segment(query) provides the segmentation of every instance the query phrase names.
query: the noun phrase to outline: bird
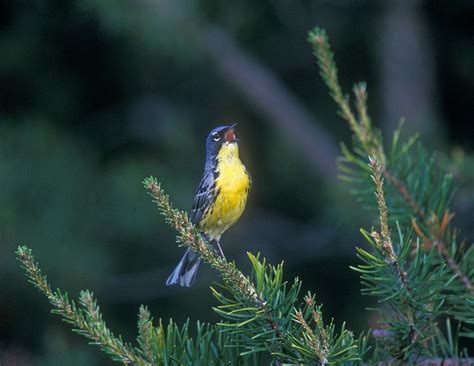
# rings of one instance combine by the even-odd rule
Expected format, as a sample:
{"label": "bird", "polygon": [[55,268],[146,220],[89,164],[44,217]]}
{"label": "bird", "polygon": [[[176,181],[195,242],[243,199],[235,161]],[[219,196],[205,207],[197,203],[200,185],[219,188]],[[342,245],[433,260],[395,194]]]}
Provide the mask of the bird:
{"label": "bird", "polygon": [[[225,258],[220,243],[221,236],[228,229],[235,224],[242,214],[245,208],[251,183],[251,178],[245,166],[240,160],[238,141],[235,132],[237,123],[232,125],[216,127],[208,135],[206,141],[206,156],[203,176],[196,191],[190,215],[191,223],[199,230],[201,234],[221,257]],[[201,260],[198,254],[189,247],[178,264],[166,281],[166,286],[177,285],[184,287],[191,287],[195,280]]]}

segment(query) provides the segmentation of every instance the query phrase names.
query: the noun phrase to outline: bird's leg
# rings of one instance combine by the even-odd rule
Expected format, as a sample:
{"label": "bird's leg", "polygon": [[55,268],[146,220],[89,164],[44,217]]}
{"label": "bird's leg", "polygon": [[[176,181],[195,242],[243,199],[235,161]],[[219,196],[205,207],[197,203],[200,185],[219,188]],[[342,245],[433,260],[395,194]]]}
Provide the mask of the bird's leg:
{"label": "bird's leg", "polygon": [[224,259],[226,259],[222,249],[220,245],[220,239],[217,239],[216,242],[217,246],[220,256]]}

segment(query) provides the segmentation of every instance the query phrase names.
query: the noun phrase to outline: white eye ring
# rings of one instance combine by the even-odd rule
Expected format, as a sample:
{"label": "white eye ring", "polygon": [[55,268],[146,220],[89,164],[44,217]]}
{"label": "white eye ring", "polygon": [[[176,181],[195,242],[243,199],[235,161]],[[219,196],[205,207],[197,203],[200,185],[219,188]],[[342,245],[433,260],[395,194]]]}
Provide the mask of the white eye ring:
{"label": "white eye ring", "polygon": [[215,132],[212,136],[214,141],[216,141],[216,142],[220,140],[220,138],[219,134]]}

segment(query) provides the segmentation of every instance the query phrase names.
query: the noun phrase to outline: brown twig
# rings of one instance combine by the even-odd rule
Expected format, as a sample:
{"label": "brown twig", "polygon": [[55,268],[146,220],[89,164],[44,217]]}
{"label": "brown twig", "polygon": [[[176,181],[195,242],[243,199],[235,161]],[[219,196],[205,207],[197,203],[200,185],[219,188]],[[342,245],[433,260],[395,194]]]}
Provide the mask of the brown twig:
{"label": "brown twig", "polygon": [[456,261],[450,254],[442,238],[443,238],[448,224],[452,217],[452,214],[448,214],[448,211],[445,212],[440,224],[436,226],[435,223],[437,221],[431,218],[432,224],[424,211],[421,207],[420,208],[406,186],[393,174],[385,167],[383,174],[387,179],[398,191],[401,196],[417,216],[419,216],[430,228],[430,232],[428,235],[424,234],[417,224],[415,218],[412,219],[412,226],[419,237],[424,241],[428,248],[432,245],[436,245],[438,251],[446,261],[448,265],[461,281],[466,289],[469,293],[474,293],[474,288],[469,278],[461,269],[459,265]]}
{"label": "brown twig", "polygon": [[468,276],[464,274],[457,263],[452,256],[449,255],[447,249],[441,241],[438,245],[440,252],[443,256],[448,264],[448,265],[452,270],[460,279],[469,293],[474,294],[474,288]]}
{"label": "brown twig", "polygon": [[443,238],[450,222],[454,215],[447,210],[446,209],[440,222],[437,217],[433,212],[427,222],[430,229],[429,235],[426,235],[418,225],[415,219],[412,219],[412,225],[417,235],[423,240],[423,247],[430,249],[433,245],[437,248],[439,254],[444,258],[451,269],[461,281],[468,292],[474,295],[474,288],[468,276],[463,272],[458,264],[452,256],[450,255],[447,247],[443,240]]}
{"label": "brown twig", "polygon": [[403,183],[393,174],[384,166],[383,174],[390,184],[392,184],[398,191],[402,197],[412,209],[414,213],[424,219],[425,217],[425,213],[423,209],[419,207],[414,198]]}

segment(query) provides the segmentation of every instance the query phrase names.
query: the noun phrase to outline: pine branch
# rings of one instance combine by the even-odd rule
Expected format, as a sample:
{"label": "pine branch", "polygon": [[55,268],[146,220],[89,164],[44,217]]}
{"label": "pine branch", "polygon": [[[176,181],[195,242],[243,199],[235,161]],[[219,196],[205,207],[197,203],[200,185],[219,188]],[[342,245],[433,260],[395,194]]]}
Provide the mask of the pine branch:
{"label": "pine branch", "polygon": [[[397,273],[397,275],[408,294],[413,297],[412,291],[408,283],[407,274],[401,267],[393,247],[390,231],[388,224],[388,211],[384,196],[382,175],[383,173],[383,167],[375,158],[369,157],[370,164],[369,165],[373,175],[371,176],[375,186],[375,194],[377,203],[379,210],[380,230],[380,234],[375,231],[371,231],[371,236],[379,249],[383,254],[389,264],[394,268]],[[410,319],[410,325],[413,326],[413,319]]]}
{"label": "pine branch", "polygon": [[[444,239],[448,225],[453,216],[446,208],[440,221],[433,212],[429,215],[417,204],[413,196],[409,191],[404,183],[403,183],[392,173],[385,167],[383,173],[387,179],[398,191],[400,195],[405,201],[407,205],[411,210],[413,215],[411,222],[414,229],[417,234],[425,243],[425,247],[435,246],[440,254],[444,259],[451,270],[463,284],[465,288],[469,293],[474,294],[474,287],[470,279],[461,269],[460,265],[450,253]],[[416,217],[419,217],[422,223],[429,228],[426,234],[417,223]],[[451,229],[453,232],[457,229]]]}
{"label": "pine branch", "polygon": [[[367,95],[365,82],[354,86],[356,101],[357,118],[351,110],[348,97],[344,97],[337,78],[337,71],[326,33],[316,28],[308,37],[318,61],[321,75],[340,110],[340,114],[348,123],[354,134],[354,146],[352,151],[342,145],[343,156],[339,166],[346,181],[365,186],[353,190],[359,200],[368,199],[367,193],[373,191],[367,186],[371,179],[375,185],[381,227],[380,232],[363,233],[377,249],[374,255],[358,248],[358,255],[367,264],[356,269],[363,274],[364,292],[382,297],[382,301],[390,303],[395,317],[387,321],[388,329],[381,332],[385,339],[395,341],[385,347],[392,355],[413,361],[418,349],[435,353],[437,345],[444,339],[434,320],[438,316],[447,311],[461,321],[469,322],[467,313],[472,316],[474,309],[466,299],[463,291],[451,285],[453,278],[457,278],[467,291],[472,294],[473,271],[469,269],[472,256],[463,256],[455,241],[456,229],[448,229],[451,218],[447,206],[452,196],[451,178],[436,169],[434,156],[427,156],[423,149],[418,148],[417,155],[411,155],[417,136],[400,145],[400,130],[395,132],[390,155],[385,153],[380,132],[373,128],[367,110]],[[409,235],[405,238],[399,230],[400,242],[396,251],[391,239],[389,229],[388,208],[394,213],[392,221],[407,227],[412,226],[422,243],[417,242],[412,252],[413,258],[409,258],[409,248],[413,247]],[[389,182],[389,202],[385,200],[382,176]],[[445,272],[444,267],[449,268],[454,277]],[[471,336],[474,332],[465,331],[464,335]],[[427,342],[431,342],[431,347],[426,347]],[[369,159],[369,170],[366,164]],[[449,310],[454,305],[454,311]]]}
{"label": "pine branch", "polygon": [[338,80],[337,69],[334,59],[334,56],[330,49],[326,32],[322,29],[317,28],[308,34],[308,40],[313,46],[315,51],[314,54],[317,58],[320,66],[320,73],[330,91],[331,96],[340,108],[339,113],[348,123],[353,132],[362,140],[364,138],[364,134],[361,130],[354,115],[351,110],[349,103],[349,97],[343,93]]}
{"label": "pine branch", "polygon": [[387,324],[387,329],[379,331],[373,333],[376,341],[387,355],[397,359],[415,363],[420,356],[434,356],[438,347],[438,339],[443,339],[436,323],[437,317],[441,315],[441,308],[444,302],[441,294],[445,272],[442,266],[430,273],[434,247],[428,255],[424,255],[421,251],[417,251],[415,260],[411,262],[410,253],[411,239],[402,235],[399,228],[399,242],[397,250],[392,240],[389,226],[388,211],[383,189],[383,169],[381,165],[375,158],[371,157],[369,166],[372,173],[372,179],[375,186],[375,193],[380,219],[380,232],[373,230],[371,234],[364,233],[371,244],[375,246],[376,251],[372,254],[358,248],[358,256],[366,263],[354,269],[362,274],[362,280],[365,287],[362,292],[381,297],[381,302],[386,302],[393,311],[381,313],[383,323]]}
{"label": "pine branch", "polygon": [[315,305],[314,296],[309,293],[304,298],[306,306],[311,315],[310,320],[314,323],[315,331],[307,321],[303,311],[300,309],[295,311],[294,317],[296,322],[302,326],[303,330],[303,336],[310,347],[318,358],[320,363],[324,364],[328,363],[329,349],[329,336],[322,322],[322,315],[319,307]]}
{"label": "pine branch", "polygon": [[[233,262],[229,262],[215,253],[204,240],[199,232],[192,224],[185,213],[172,207],[169,198],[164,192],[154,177],[150,177],[144,180],[144,185],[168,223],[178,232],[177,241],[195,251],[207,263],[217,270],[224,283],[218,286],[226,291],[227,295],[216,289],[210,288],[221,305],[213,309],[227,321],[219,324],[233,334],[246,335],[238,341],[238,345],[248,350],[241,355],[250,355],[267,350],[274,358],[275,362],[296,363],[318,363],[351,361],[358,359],[357,349],[352,334],[343,328],[337,335],[333,324],[323,325],[320,310],[313,302],[307,302],[304,312],[294,310],[301,284],[297,278],[287,290],[287,285],[283,280],[282,264],[274,267],[248,253],[253,269],[251,277],[247,277],[238,270]],[[318,320],[314,321],[315,329],[310,331],[311,316]],[[321,347],[315,348],[316,341]]]}
{"label": "pine branch", "polygon": [[255,366],[259,364],[258,359],[240,355],[244,351],[238,346],[243,335],[227,332],[224,327],[198,323],[194,338],[189,335],[189,321],[180,327],[171,321],[166,327],[160,322],[157,328],[153,326],[149,311],[142,305],[139,312],[138,329],[138,348],[124,342],[120,336],[116,337],[109,329],[102,318],[99,307],[89,290],[81,292],[78,306],[59,290],[53,291],[46,277],[40,269],[32,254],[31,250],[24,246],[20,246],[17,250],[17,257],[28,278],[48,299],[53,306],[52,312],[58,314],[67,322],[73,325],[74,331],[88,338],[116,361],[125,364],[131,364],[141,366],[180,364],[223,365],[238,364],[244,366]]}
{"label": "pine branch", "polygon": [[411,209],[415,215],[421,217],[419,218],[425,219],[425,211],[420,207],[419,207],[414,198],[405,185],[385,167],[383,170],[383,174],[386,179],[397,189],[400,195]]}
{"label": "pine branch", "polygon": [[367,111],[367,89],[365,81],[355,85],[353,89],[353,92],[356,98],[356,108],[358,112],[358,120],[361,126],[361,128],[365,134],[364,139],[368,139],[367,135],[371,128],[371,121]]}
{"label": "pine branch", "polygon": [[459,264],[455,260],[452,256],[450,256],[448,251],[446,247],[442,241],[438,241],[438,247],[441,253],[445,259],[449,266],[455,274],[462,282],[467,291],[472,295],[474,295],[474,288],[471,281],[467,275],[462,271]]}
{"label": "pine branch", "polygon": [[370,118],[368,117],[366,105],[367,95],[365,83],[360,83],[354,86],[353,90],[356,98],[356,104],[360,120],[358,121],[351,109],[348,95],[344,95],[338,81],[337,70],[333,53],[331,52],[327,34],[323,29],[316,28],[308,34],[308,40],[312,46],[320,68],[320,73],[328,88],[333,99],[339,107],[339,113],[343,119],[347,121],[351,129],[369,155],[374,156],[385,166],[385,155],[381,147],[382,143],[381,136],[372,128]]}
{"label": "pine branch", "polygon": [[151,315],[146,307],[142,305],[139,310],[138,323],[138,335],[137,340],[143,353],[143,356],[148,360],[152,362],[156,362],[156,357],[153,351],[152,345],[153,343],[152,339],[153,327]]}
{"label": "pine branch", "polygon": [[[404,352],[398,345],[390,353],[408,357],[413,346],[422,344],[416,338],[422,338],[425,342],[435,334],[437,339],[443,339],[442,334],[434,322],[425,322],[418,317],[423,314],[432,318],[447,312],[464,323],[469,323],[474,311],[474,304],[467,300],[465,292],[472,296],[474,276],[472,266],[474,250],[468,250],[464,256],[463,247],[456,244],[456,229],[448,227],[452,216],[447,209],[453,191],[450,177],[437,169],[435,156],[428,156],[420,146],[415,154],[411,152],[417,137],[410,138],[405,144],[400,144],[400,129],[395,132],[389,156],[385,152],[380,132],[373,128],[367,110],[367,95],[365,82],[354,86],[356,101],[357,118],[351,110],[348,97],[344,97],[337,78],[337,71],[326,33],[316,28],[308,37],[318,61],[321,75],[340,110],[340,114],[348,123],[354,134],[354,146],[352,151],[342,145],[343,157],[338,164],[345,180],[363,187],[352,190],[362,202],[372,190],[368,185],[371,179],[376,186],[376,195],[381,225],[380,233],[374,231],[366,238],[372,240],[378,251],[375,256],[358,248],[359,255],[367,265],[358,267],[366,287],[365,292],[384,297],[384,301],[389,301],[398,315],[400,321],[388,323],[388,338],[396,339],[397,331],[402,336],[397,343],[408,345]],[[401,253],[397,255],[390,237],[387,209],[393,212],[392,221],[407,227],[411,226],[422,242],[415,245],[412,254],[413,258],[406,257],[411,240],[399,234]],[[389,202],[385,200],[382,189],[383,176],[389,184]],[[431,294],[424,297],[420,290],[420,276],[425,278],[426,291]],[[383,271],[383,262],[388,263],[396,278],[390,279],[389,274]],[[403,289],[397,291],[389,286],[399,283]],[[474,332],[467,330],[462,335],[474,338]],[[464,289],[452,285],[453,279],[457,279]],[[436,349],[436,343],[432,337],[432,350]],[[454,276],[444,271],[446,266]],[[425,258],[421,252],[429,252]],[[366,169],[368,159],[370,168]],[[409,327],[403,327],[404,321]]]}
{"label": "pine branch", "polygon": [[120,336],[116,337],[108,328],[103,320],[98,306],[92,294],[88,291],[81,291],[79,301],[80,307],[77,307],[74,302],[69,300],[67,294],[63,294],[59,290],[53,291],[45,275],[43,275],[30,249],[25,246],[19,246],[16,252],[17,258],[20,262],[28,277],[30,282],[33,284],[46,296],[53,307],[53,313],[60,315],[65,321],[73,325],[76,332],[92,340],[92,343],[97,345],[105,352],[111,355],[113,359],[126,364],[143,365],[150,365],[150,363],[143,359],[130,344],[123,342]]}
{"label": "pine branch", "polygon": [[[356,138],[354,150],[360,157],[353,156],[347,149],[343,150],[346,161],[354,164],[360,168],[362,163],[359,159],[364,159],[368,156],[373,156],[378,160],[383,168],[383,175],[394,188],[404,202],[410,216],[410,220],[418,218],[428,230],[423,236],[429,239],[433,245],[438,246],[438,252],[444,259],[451,270],[462,283],[468,292],[474,293],[472,281],[468,275],[461,270],[463,266],[451,255],[448,247],[442,237],[438,234],[437,227],[430,222],[432,215],[428,215],[426,208],[420,206],[405,182],[396,175],[390,167],[391,162],[396,162],[396,158],[387,160],[380,133],[373,128],[367,112],[367,95],[365,82],[354,85],[354,92],[356,99],[356,109],[358,113],[357,119],[351,110],[348,97],[344,96],[338,82],[337,69],[326,32],[316,27],[307,37],[312,46],[320,68],[320,73],[337,105],[339,106],[341,115],[348,123]],[[396,133],[394,140],[392,155],[395,155],[395,146],[400,134]],[[402,156],[412,145],[414,139],[402,149]],[[349,171],[343,168],[344,173]]]}
{"label": "pine branch", "polygon": [[382,177],[383,169],[380,163],[376,159],[375,157],[369,157],[370,164],[369,165],[373,175],[371,176],[375,186],[375,194],[379,210],[379,214],[381,230],[381,236],[376,232],[371,233],[371,234],[379,248],[383,251],[390,264],[395,264],[397,260],[393,247],[388,224],[388,211],[383,190],[383,181]]}
{"label": "pine branch", "polygon": [[[177,241],[190,248],[200,255],[203,261],[209,264],[213,268],[217,270],[228,289],[236,298],[245,302],[250,302],[254,307],[256,313],[261,312],[268,318],[267,322],[273,330],[276,337],[274,342],[279,343],[278,338],[282,337],[283,335],[278,323],[274,318],[266,305],[267,303],[257,292],[255,285],[237,269],[234,263],[227,262],[225,258],[217,255],[204,240],[198,231],[190,221],[186,213],[173,208],[168,197],[162,189],[155,178],[150,177],[144,180],[144,185],[155,202],[158,206],[167,223],[171,225],[178,233]],[[279,346],[275,344],[276,349],[280,350]],[[217,296],[217,291],[213,293]]]}
{"label": "pine branch", "polygon": [[456,261],[453,256],[450,255],[448,248],[443,239],[445,237],[447,228],[449,223],[454,216],[455,215],[446,210],[443,215],[441,220],[438,220],[437,215],[432,214],[428,221],[430,227],[429,234],[425,234],[421,228],[418,225],[415,219],[412,219],[412,226],[417,234],[424,242],[425,248],[431,248],[432,246],[436,247],[439,253],[445,260],[447,264],[454,274],[460,279],[468,293],[474,296],[474,288],[471,281],[467,275],[461,270],[460,266]]}
{"label": "pine branch", "polygon": [[150,177],[144,180],[144,185],[155,202],[158,206],[167,223],[171,226],[178,232],[177,241],[182,244],[190,248],[200,255],[201,259],[219,272],[220,276],[226,284],[234,290],[238,297],[251,301],[258,307],[264,307],[265,301],[259,297],[254,285],[237,269],[234,263],[227,262],[225,258],[218,256],[215,252],[205,241],[199,232],[190,221],[186,213],[172,207],[169,198],[162,189],[155,177]]}
{"label": "pine branch", "polygon": [[[449,250],[443,238],[445,237],[449,223],[453,216],[446,208],[440,221],[433,211],[430,215],[427,215],[425,210],[419,206],[411,193],[403,182],[399,179],[386,167],[383,170],[383,174],[392,185],[396,188],[403,199],[411,210],[413,216],[411,220],[412,226],[419,237],[425,241],[427,247],[435,246],[440,254],[444,259],[451,270],[463,284],[465,288],[469,293],[474,294],[474,288],[470,279],[461,269],[460,264],[456,261],[454,257],[450,255]],[[417,224],[416,217],[418,217],[429,230],[426,235]],[[451,229],[453,233],[457,229]]]}
{"label": "pine branch", "polygon": [[[370,163],[370,168],[372,172],[372,177],[375,187],[375,193],[377,204],[379,208],[380,222],[380,235],[377,231],[372,231],[371,236],[374,240],[376,245],[383,254],[387,262],[394,268],[401,283],[407,293],[413,295],[407,281],[407,276],[406,272],[402,270],[397,257],[393,248],[392,240],[390,235],[390,231],[388,225],[388,213],[383,190],[383,182],[382,175],[383,169],[380,163],[374,157],[369,157]],[[414,309],[410,309],[407,313],[407,320],[410,328],[414,327],[414,321],[413,317]]]}

